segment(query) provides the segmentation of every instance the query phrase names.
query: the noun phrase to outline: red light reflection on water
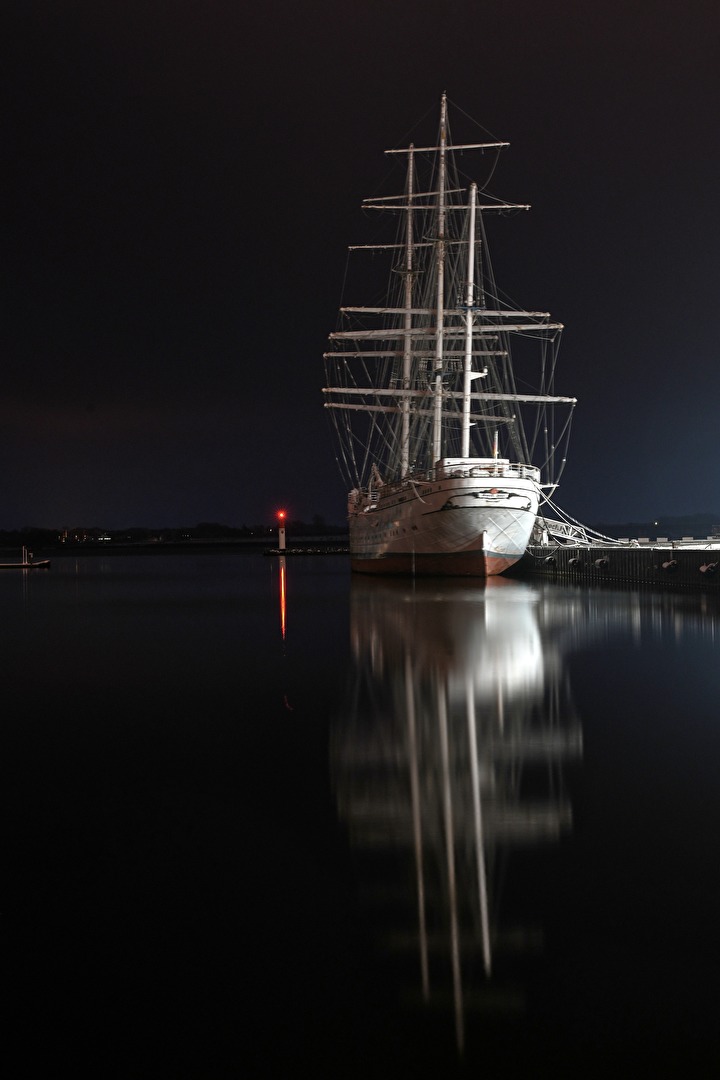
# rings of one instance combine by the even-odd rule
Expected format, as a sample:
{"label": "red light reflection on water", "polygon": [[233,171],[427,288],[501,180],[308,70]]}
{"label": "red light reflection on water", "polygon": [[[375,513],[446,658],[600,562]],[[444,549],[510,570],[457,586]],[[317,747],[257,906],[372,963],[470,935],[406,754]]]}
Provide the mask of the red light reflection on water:
{"label": "red light reflection on water", "polygon": [[280,610],[281,632],[284,641],[286,634],[286,567],[284,557],[280,557]]}

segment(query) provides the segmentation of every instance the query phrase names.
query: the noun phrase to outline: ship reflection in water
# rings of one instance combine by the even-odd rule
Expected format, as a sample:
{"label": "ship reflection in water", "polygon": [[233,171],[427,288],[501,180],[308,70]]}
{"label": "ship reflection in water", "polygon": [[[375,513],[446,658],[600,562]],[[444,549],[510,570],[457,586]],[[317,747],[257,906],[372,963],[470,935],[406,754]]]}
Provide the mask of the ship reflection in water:
{"label": "ship reflection in water", "polygon": [[349,707],[334,729],[332,757],[338,811],[360,865],[361,887],[383,945],[398,963],[402,994],[429,1008],[449,1011],[459,1051],[464,1047],[468,1013],[522,1010],[523,997],[511,957],[542,950],[542,932],[533,923],[532,894],[518,924],[504,922],[501,889],[510,853],[557,843],[572,827],[572,808],[564,784],[563,770],[582,756],[582,731],[564,674],[555,633],[552,603],[527,584],[496,578],[481,585],[457,581],[353,581],[351,597],[352,682]]}

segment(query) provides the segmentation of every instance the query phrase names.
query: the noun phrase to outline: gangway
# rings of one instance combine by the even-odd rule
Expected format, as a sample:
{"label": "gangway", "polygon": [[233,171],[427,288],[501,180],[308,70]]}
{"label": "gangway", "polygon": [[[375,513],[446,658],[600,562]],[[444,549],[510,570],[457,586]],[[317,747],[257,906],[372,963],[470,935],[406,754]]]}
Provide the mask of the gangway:
{"label": "gangway", "polygon": [[538,514],[536,518],[530,543],[544,546],[556,544],[567,546],[590,547],[601,542],[607,546],[630,547],[638,546],[638,542],[634,540],[619,540],[608,537],[571,519],[562,520]]}

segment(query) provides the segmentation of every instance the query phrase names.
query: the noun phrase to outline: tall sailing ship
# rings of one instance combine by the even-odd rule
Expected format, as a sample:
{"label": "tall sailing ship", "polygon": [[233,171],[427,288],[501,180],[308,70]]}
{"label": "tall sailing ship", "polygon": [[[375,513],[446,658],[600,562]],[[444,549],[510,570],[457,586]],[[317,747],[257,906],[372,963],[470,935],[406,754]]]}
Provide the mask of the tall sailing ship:
{"label": "tall sailing ship", "polygon": [[[398,223],[393,237],[349,248],[353,257],[373,251],[389,259],[389,286],[378,305],[340,307],[340,327],[330,335],[331,350],[324,354],[326,369],[325,405],[334,421],[341,466],[349,484],[348,513],[352,570],[359,572],[483,577],[499,574],[519,560],[525,552],[540,505],[556,488],[562,471],[575,399],[554,393],[555,366],[562,328],[547,312],[518,309],[497,289],[488,250],[485,219],[529,209],[527,205],[504,202],[486,192],[500,152],[510,144],[496,141],[453,143],[449,133],[447,96],[442,95],[437,145],[404,147],[385,152],[403,163],[403,193],[364,200],[367,213]],[[484,181],[469,180],[460,169],[473,155],[482,155]]]}

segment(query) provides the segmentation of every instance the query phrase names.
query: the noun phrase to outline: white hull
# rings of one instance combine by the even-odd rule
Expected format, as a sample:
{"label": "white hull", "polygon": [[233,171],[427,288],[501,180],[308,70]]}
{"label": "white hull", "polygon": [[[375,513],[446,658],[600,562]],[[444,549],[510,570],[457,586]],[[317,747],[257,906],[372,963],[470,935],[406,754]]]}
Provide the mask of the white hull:
{"label": "white hull", "polygon": [[532,468],[507,466],[493,471],[494,475],[471,475],[481,470],[466,469],[466,475],[448,475],[435,480],[406,482],[381,489],[374,502],[351,495],[349,519],[351,564],[354,571],[375,574],[403,574],[488,577],[501,573],[519,560],[527,548],[538,509],[538,488]]}

